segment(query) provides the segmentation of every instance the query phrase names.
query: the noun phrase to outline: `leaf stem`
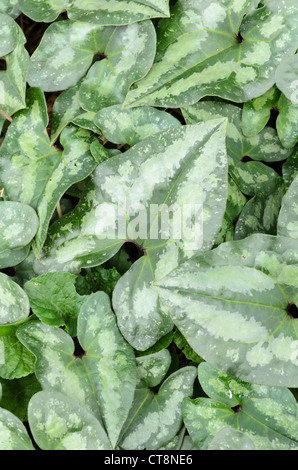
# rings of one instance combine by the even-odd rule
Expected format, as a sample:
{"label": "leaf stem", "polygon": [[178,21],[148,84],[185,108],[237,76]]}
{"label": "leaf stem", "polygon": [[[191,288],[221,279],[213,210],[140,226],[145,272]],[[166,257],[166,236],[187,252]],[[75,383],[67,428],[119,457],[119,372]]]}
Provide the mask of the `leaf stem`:
{"label": "leaf stem", "polygon": [[0,114],[7,120],[11,122],[14,120],[6,113],[6,112],[1,109],[0,110]]}

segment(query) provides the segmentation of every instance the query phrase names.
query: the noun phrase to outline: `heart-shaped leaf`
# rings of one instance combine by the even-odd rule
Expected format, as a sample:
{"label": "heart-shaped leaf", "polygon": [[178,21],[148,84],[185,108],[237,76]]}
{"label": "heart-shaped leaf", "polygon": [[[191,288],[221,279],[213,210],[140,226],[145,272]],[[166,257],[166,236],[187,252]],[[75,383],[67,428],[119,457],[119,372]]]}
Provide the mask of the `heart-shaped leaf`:
{"label": "heart-shaped leaf", "polygon": [[219,439],[222,445],[223,431],[227,428],[234,429],[246,435],[245,444],[252,443],[256,450],[298,450],[297,404],[295,398],[288,389],[281,387],[267,387],[263,385],[251,385],[212,367],[206,363],[201,363],[198,369],[199,380],[204,391],[210,398],[185,399],[183,405],[183,418],[189,433],[195,444],[201,449],[212,448]]}
{"label": "heart-shaped leaf", "polygon": [[[86,409],[99,420],[103,419],[108,434],[113,446],[115,446],[122,426],[127,417],[132,402],[136,380],[135,360],[132,348],[124,340],[118,330],[113,312],[111,310],[109,297],[104,292],[99,292],[90,296],[83,305],[79,314],[77,331],[81,352],[76,352],[71,337],[61,329],[32,321],[28,325],[18,329],[17,336],[37,358],[36,369],[36,375],[42,386],[43,390],[58,391],[71,398],[75,396],[78,403]],[[45,334],[47,338],[47,343],[42,342]]]}
{"label": "heart-shaped leaf", "polygon": [[290,0],[285,3],[273,0],[258,8],[259,1],[253,0],[242,2],[226,0],[211,3],[203,1],[181,0],[174,6],[170,19],[162,20],[159,27],[157,55],[155,63],[148,75],[129,91],[124,104],[125,108],[146,105],[168,107],[178,107],[195,103],[201,98],[208,95],[218,96],[236,102],[243,102],[262,95],[275,84],[275,70],[284,56],[295,53],[297,48],[297,26],[298,6],[295,0]]}
{"label": "heart-shaped leaf", "polygon": [[298,139],[297,125],[298,121],[298,102],[294,104],[282,93],[274,85],[270,90],[260,97],[244,103],[242,114],[242,122],[241,124],[244,135],[249,137],[253,137],[263,130],[270,118],[277,113],[276,124],[276,128],[278,136],[283,147],[288,148],[294,147]]}
{"label": "heart-shaped leaf", "polygon": [[103,28],[102,36],[104,35],[105,39],[102,45],[98,47],[99,51],[103,53],[103,59],[94,63],[83,80],[79,92],[79,101],[83,109],[93,112],[96,112],[103,108],[120,103],[122,104],[129,88],[132,84],[145,76],[149,71],[153,62],[156,50],[156,33],[151,21],[146,21],[116,28]]}
{"label": "heart-shaped leaf", "polygon": [[[103,263],[114,255],[129,239],[139,254],[144,254],[120,280],[114,292],[113,304],[122,334],[136,349],[145,350],[172,329],[172,322],[160,309],[158,298],[150,285],[154,279],[161,277],[178,265],[179,261],[188,258],[200,249],[207,249],[211,247],[215,236],[220,227],[226,203],[227,191],[227,163],[224,144],[226,121],[221,119],[167,130],[144,140],[125,153],[110,159],[97,167],[91,178],[85,197],[73,212],[54,224],[40,261],[35,263],[35,268],[38,273],[56,270],[69,270],[76,272],[81,268]],[[156,178],[148,178],[148,174],[155,174]],[[145,295],[147,307],[143,309]]]}
{"label": "heart-shaped leaf", "polygon": [[212,365],[253,383],[297,387],[298,345],[296,330],[297,326],[297,241],[288,238],[257,234],[240,241],[228,242],[183,264],[156,284],[157,293],[168,307],[171,318],[194,350]]}
{"label": "heart-shaped leaf", "polygon": [[[103,107],[122,102],[129,87],[134,81],[144,77],[151,67],[155,52],[156,33],[151,21],[143,22],[121,27],[105,27],[87,23],[66,20],[51,24],[47,29],[38,47],[32,55],[28,75],[28,81],[30,85],[39,87],[45,91],[64,90],[78,83],[92,64],[94,58],[108,57],[95,63],[90,69],[81,94],[81,98],[84,109],[93,110],[85,108],[85,104],[92,106],[92,99],[96,96],[97,102],[103,102]],[[102,84],[97,92],[98,83]],[[103,78],[97,75],[103,73]],[[115,86],[120,87],[118,91]],[[95,111],[100,110],[99,106]]]}
{"label": "heart-shaped leaf", "polygon": [[69,18],[82,21],[103,25],[113,25],[111,26],[125,25],[150,18],[163,17],[169,16],[169,0],[53,0],[43,0],[42,4],[37,0],[19,0],[21,10],[28,16],[36,21],[50,22],[55,20],[62,11],[67,10]]}

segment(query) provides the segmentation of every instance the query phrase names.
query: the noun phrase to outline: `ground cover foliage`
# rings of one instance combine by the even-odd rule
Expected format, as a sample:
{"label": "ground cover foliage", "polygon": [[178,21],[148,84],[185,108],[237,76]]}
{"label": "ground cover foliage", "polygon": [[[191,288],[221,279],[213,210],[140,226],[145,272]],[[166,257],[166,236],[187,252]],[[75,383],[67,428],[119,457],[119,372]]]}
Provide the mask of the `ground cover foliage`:
{"label": "ground cover foliage", "polygon": [[[0,450],[298,450],[298,11],[297,0],[79,0],[0,0]],[[168,211],[168,227],[160,226],[165,208],[197,208],[198,214],[187,213],[184,228],[177,237],[175,211]]]}

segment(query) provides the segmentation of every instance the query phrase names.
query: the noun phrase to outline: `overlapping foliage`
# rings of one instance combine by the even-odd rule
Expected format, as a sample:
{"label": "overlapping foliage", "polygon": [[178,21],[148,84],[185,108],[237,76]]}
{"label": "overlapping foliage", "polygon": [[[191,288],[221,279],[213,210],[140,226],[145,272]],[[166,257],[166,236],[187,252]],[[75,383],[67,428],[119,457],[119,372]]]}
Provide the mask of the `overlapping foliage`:
{"label": "overlapping foliage", "polygon": [[[198,450],[298,449],[298,162],[298,5],[296,0],[44,0],[0,0],[0,443],[0,450]],[[187,230],[178,237],[160,227],[164,207],[200,207],[200,235],[192,215],[187,217]],[[171,229],[176,224],[173,210],[167,214]]]}

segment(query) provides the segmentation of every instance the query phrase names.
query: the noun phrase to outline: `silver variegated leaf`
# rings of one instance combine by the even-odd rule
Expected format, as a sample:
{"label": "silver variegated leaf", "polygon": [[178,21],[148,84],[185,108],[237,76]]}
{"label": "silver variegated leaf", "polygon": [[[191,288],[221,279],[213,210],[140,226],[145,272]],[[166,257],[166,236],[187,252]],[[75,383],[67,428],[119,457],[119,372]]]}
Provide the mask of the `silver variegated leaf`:
{"label": "silver variegated leaf", "polygon": [[129,88],[132,84],[144,77],[149,71],[153,62],[156,50],[156,33],[153,25],[151,21],[146,21],[126,26],[118,27],[102,28],[101,36],[105,36],[105,41],[102,46],[98,48],[103,54],[104,58],[94,63],[83,80],[79,92],[79,101],[83,109],[87,111],[96,112],[106,107],[117,104],[122,104]]}
{"label": "silver variegated leaf", "polygon": [[38,218],[34,209],[27,205],[22,203],[7,201],[0,201],[0,269],[1,269],[18,264],[26,258],[29,249],[29,245],[36,233],[38,228],[39,222]]}
{"label": "silver variegated leaf", "polygon": [[40,449],[45,450],[111,450],[112,448],[104,429],[97,419],[74,399],[59,392],[49,391],[42,391],[37,393],[30,399],[28,410],[28,415],[30,427],[34,438]]}
{"label": "silver variegated leaf", "polygon": [[196,368],[189,366],[180,369],[169,376],[162,384],[157,394],[146,387],[142,381],[137,385],[133,404],[127,420],[123,428],[122,437],[119,444],[120,448],[126,450],[156,450],[170,442],[175,436],[180,429],[182,424],[182,417],[181,406],[184,398],[192,395],[193,391],[193,385],[196,375]]}
{"label": "silver variegated leaf", "polygon": [[[105,106],[122,102],[128,89],[133,82],[145,76],[149,70],[154,59],[156,38],[155,30],[151,21],[147,21],[117,28],[113,27],[107,27],[76,21],[66,20],[51,24],[47,29],[38,47],[31,56],[30,66],[28,74],[28,81],[30,85],[39,87],[46,91],[64,90],[77,84],[90,68],[81,93],[81,100],[84,108],[86,103],[92,106],[92,100],[95,96],[98,102],[103,102]],[[92,65],[94,57],[103,58]],[[114,89],[115,85],[120,90]],[[100,87],[97,93],[98,84]],[[103,74],[102,78],[99,74]]]}
{"label": "silver variegated leaf", "polygon": [[[234,376],[215,369],[206,363],[201,363],[198,369],[199,381],[204,391],[210,398],[185,399],[183,405],[183,418],[188,431],[193,441],[201,450],[218,448],[228,450],[237,450],[232,447],[240,441],[245,447],[241,449],[270,450],[298,450],[298,444],[297,403],[293,395],[286,387],[269,387],[262,385],[254,385],[240,380]],[[237,439],[229,442],[232,437]]]}
{"label": "silver variegated leaf", "polygon": [[221,225],[227,199],[227,162],[225,146],[226,120],[221,119],[167,130],[145,139],[123,154],[117,155],[97,167],[91,178],[85,195],[75,210],[58,221],[50,228],[48,241],[41,257],[34,267],[37,273],[59,270],[69,270],[75,273],[81,268],[101,264],[113,256],[125,242],[131,241],[144,256],[137,260],[129,271],[121,278],[114,291],[113,304],[122,334],[136,349],[145,350],[172,329],[172,322],[159,304],[158,296],[151,288],[152,281],[163,277],[183,260],[190,257],[201,249],[205,250],[210,248]]}
{"label": "silver variegated leaf", "polygon": [[297,240],[261,234],[255,234],[243,240],[224,243],[217,248],[181,265],[163,279],[155,284],[155,288],[160,298],[168,307],[169,315],[195,351],[213,366],[231,373],[252,383],[293,387],[298,387],[298,372],[297,307],[298,259]]}
{"label": "silver variegated leaf", "polygon": [[96,113],[94,119],[95,124],[101,131],[108,141],[121,145],[126,144],[131,146],[154,134],[172,127],[181,127],[181,122],[170,114],[152,107],[144,107],[129,109],[122,109],[122,105],[115,105],[103,109]]}
{"label": "silver variegated leaf", "polygon": [[[60,328],[50,326],[34,321],[18,329],[17,336],[37,358],[35,373],[42,386],[43,390],[58,391],[71,398],[75,396],[78,404],[83,407],[98,420],[103,422],[113,447],[115,446],[122,426],[127,417],[133,398],[136,382],[136,368],[133,350],[122,337],[117,327],[114,314],[111,309],[108,295],[103,292],[97,292],[96,294],[90,295],[81,308],[78,319],[77,335],[80,345],[84,352],[76,354],[72,338]],[[42,340],[46,337],[47,341]]]}
{"label": "silver variegated leaf", "polygon": [[125,108],[145,105],[175,108],[195,103],[204,96],[218,96],[236,102],[244,102],[262,95],[275,84],[275,69],[281,62],[285,55],[294,54],[297,48],[297,28],[298,6],[295,0],[284,1],[273,0],[258,8],[259,0],[223,0],[219,2],[181,0],[174,6],[170,20],[162,20],[158,26],[158,43],[156,61],[148,75],[130,90],[124,104]]}
{"label": "silver variegated leaf", "polygon": [[70,19],[83,21],[103,25],[109,25],[113,26],[124,25],[144,20],[150,18],[165,17],[169,16],[169,0],[43,0],[42,4],[37,0],[19,0],[21,10],[28,16],[36,21],[51,22],[55,20],[62,11],[67,10]]}
{"label": "silver variegated leaf", "polygon": [[0,407],[0,449],[1,451],[12,450],[34,450],[33,445],[24,425],[20,420],[9,411]]}
{"label": "silver variegated leaf", "polygon": [[19,201],[30,205],[35,208],[39,218],[39,227],[34,242],[34,252],[39,255],[46,236],[49,223],[57,204],[64,193],[71,185],[85,178],[93,171],[97,164],[90,152],[90,145],[95,138],[89,131],[74,126],[64,129],[60,141],[64,148],[63,152],[52,146],[46,131],[48,120],[46,104],[43,92],[35,88],[30,88],[27,94],[27,108],[19,113],[11,124],[6,135],[0,150],[0,178],[3,182],[6,198],[10,200]]}

